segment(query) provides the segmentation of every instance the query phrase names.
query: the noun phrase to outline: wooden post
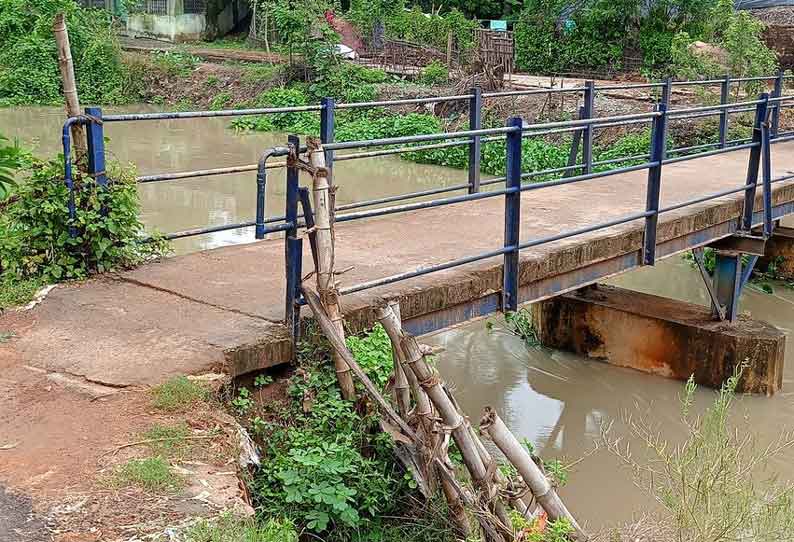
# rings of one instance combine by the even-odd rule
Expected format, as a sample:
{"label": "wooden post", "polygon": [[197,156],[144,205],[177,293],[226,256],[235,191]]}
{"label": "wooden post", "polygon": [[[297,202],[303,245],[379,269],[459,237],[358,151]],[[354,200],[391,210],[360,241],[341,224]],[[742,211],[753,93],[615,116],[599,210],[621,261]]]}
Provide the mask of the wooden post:
{"label": "wooden post", "polygon": [[[63,84],[63,89],[66,105],[66,112],[68,117],[75,117],[82,114],[76,85],[73,62],[71,54],[69,37],[64,14],[59,12],[56,16],[52,27],[58,50],[59,66]],[[85,133],[81,125],[74,124],[71,129],[76,162],[87,155],[87,147]]]}
{"label": "wooden post", "polygon": [[[392,343],[394,382],[393,394],[395,403],[401,416],[406,418],[411,406],[411,391],[409,387],[407,376],[403,365],[405,357],[399,345],[399,339],[395,340],[395,329],[401,329],[401,320],[399,310],[399,304],[395,303],[378,309],[377,316],[390,338]],[[429,401],[422,391],[422,397],[417,396],[417,405],[421,399],[427,402],[429,406]],[[386,309],[391,308],[393,312],[390,314]]]}
{"label": "wooden post", "polygon": [[[313,178],[313,191],[316,241],[318,252],[317,257],[318,267],[316,271],[318,293],[321,301],[329,317],[334,324],[340,337],[344,340],[344,324],[334,276],[334,248],[333,219],[334,207],[326,167],[325,154],[318,138],[307,138],[309,160],[315,171]],[[355,388],[349,367],[338,350],[334,350],[333,357],[338,380],[343,398],[347,400],[356,400]]]}

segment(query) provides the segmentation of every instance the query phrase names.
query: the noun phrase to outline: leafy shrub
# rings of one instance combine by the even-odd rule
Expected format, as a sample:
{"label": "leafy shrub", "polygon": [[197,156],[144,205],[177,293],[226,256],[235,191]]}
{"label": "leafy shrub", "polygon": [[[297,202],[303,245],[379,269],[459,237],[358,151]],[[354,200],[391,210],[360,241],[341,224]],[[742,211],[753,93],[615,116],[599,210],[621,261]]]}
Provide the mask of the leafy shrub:
{"label": "leafy shrub", "polygon": [[434,61],[421,70],[418,80],[420,83],[431,86],[444,84],[448,82],[449,78],[449,73],[447,67],[437,61]]}
{"label": "leafy shrub", "polygon": [[224,91],[219,93],[214,96],[210,103],[210,109],[215,110],[221,110],[226,108],[230,106],[232,102],[233,98],[232,93],[228,91]]}
{"label": "leafy shrub", "polygon": [[[20,184],[15,195],[0,216],[0,270],[3,276],[19,279],[40,278],[49,282],[85,278],[89,275],[140,264],[167,251],[167,246],[163,242],[141,243],[140,238],[145,231],[139,219],[139,203],[134,175],[127,169],[111,168],[107,189],[99,187],[92,178],[82,174],[74,167],[74,194],[76,210],[75,222],[70,222],[68,210],[69,192],[63,180],[63,165],[59,160],[33,162],[29,180]],[[70,228],[74,229],[75,235],[70,237]]]}
{"label": "leafy shrub", "polygon": [[[255,434],[266,446],[263,464],[254,481],[256,503],[270,514],[288,518],[316,533],[333,532],[338,539],[344,539],[343,532],[351,532],[370,527],[395,508],[396,497],[403,488],[402,477],[393,461],[391,442],[378,427],[376,414],[358,414],[353,403],[343,400],[340,396],[333,367],[326,352],[307,349],[305,344],[301,351],[301,368],[290,381],[289,396],[293,399],[281,419],[271,421],[257,420]],[[350,339],[349,345],[362,355],[366,371],[375,382],[385,382],[390,372],[390,346],[381,329],[360,339]]]}
{"label": "leafy shrub", "polygon": [[121,63],[121,50],[117,38],[111,28],[109,15],[102,10],[88,10],[81,8],[73,0],[0,0],[0,42],[3,46],[0,56],[0,105],[52,104],[61,102],[57,51],[51,28],[55,15],[60,12],[66,13],[78,89],[82,99],[87,102],[104,103],[118,103],[126,100],[124,68]]}
{"label": "leafy shrub", "polygon": [[0,204],[11,195],[17,186],[16,171],[31,160],[29,153],[22,149],[16,141],[12,145],[8,139],[0,134]]}
{"label": "leafy shrub", "polygon": [[199,62],[198,58],[187,53],[176,51],[158,51],[153,54],[154,64],[168,76],[177,77],[188,77],[195,69]]}

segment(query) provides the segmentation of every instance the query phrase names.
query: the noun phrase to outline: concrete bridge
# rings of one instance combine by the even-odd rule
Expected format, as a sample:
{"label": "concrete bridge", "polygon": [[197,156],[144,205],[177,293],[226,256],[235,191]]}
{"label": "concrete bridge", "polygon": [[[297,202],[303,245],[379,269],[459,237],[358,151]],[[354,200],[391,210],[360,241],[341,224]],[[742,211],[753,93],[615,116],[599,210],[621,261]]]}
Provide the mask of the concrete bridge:
{"label": "concrete bridge", "polygon": [[[329,162],[465,144],[469,149],[468,183],[360,205],[413,201],[388,207],[337,214],[335,266],[340,275],[343,308],[353,332],[373,324],[373,306],[382,298],[400,299],[405,328],[417,336],[498,311],[516,310],[519,304],[541,302],[533,314],[544,343],[665,376],[685,378],[694,373],[701,384],[718,385],[739,361],[752,361],[744,386],[747,390],[772,394],[781,386],[784,336],[769,325],[738,317],[738,296],[758,257],[765,256],[775,221],[794,212],[794,135],[777,132],[780,111],[793,97],[782,96],[783,75],[778,75],[774,93],[750,102],[668,111],[673,82],[629,86],[661,89],[662,99],[655,112],[604,118],[594,116],[595,87],[483,94],[476,88],[468,95],[398,100],[395,104],[464,100],[470,103],[470,131],[335,144],[333,135],[335,109],[383,106],[386,102],[335,105],[331,99],[314,106],[254,110],[105,116],[95,107],[84,117],[69,119],[64,127],[66,182],[71,189],[70,125],[87,125],[89,162],[99,184],[105,183],[103,122],[143,122],[164,119],[319,111],[321,135]],[[301,242],[311,210],[299,184],[299,141],[293,137],[291,147],[266,150],[259,164],[222,169],[148,176],[139,183],[257,170],[257,216],[255,221],[173,234],[171,238],[255,225],[260,242],[172,258],[131,271],[56,287],[34,310],[0,315],[0,328],[15,331],[19,338],[3,348],[26,365],[109,386],[153,385],[174,375],[220,371],[241,374],[292,361],[301,308],[296,284],[311,268],[310,244]],[[702,272],[712,299],[712,310],[612,289],[582,290],[600,280],[685,251],[707,246],[718,248],[715,279]],[[584,101],[579,120],[528,126],[516,117],[504,128],[481,129],[482,99],[542,92],[581,92]],[[653,124],[649,154],[602,162],[616,169],[596,173],[592,155],[594,129],[645,122]],[[574,148],[567,168],[522,174],[521,151],[523,139],[551,133],[574,134]],[[719,116],[719,143],[666,151],[668,119]],[[264,202],[267,171],[280,165],[267,162],[270,156],[288,156],[285,216],[266,219]],[[505,178],[480,183],[479,160],[483,141],[504,139],[507,169]],[[727,142],[728,113],[755,111],[754,135],[748,140]],[[770,243],[777,255],[790,249],[786,237]],[[523,180],[540,174],[564,177],[527,185]],[[343,191],[355,192],[341,175],[333,181]],[[437,197],[443,192],[468,191],[465,195]],[[583,163],[578,163],[576,148],[582,146]],[[725,95],[731,81],[719,80]],[[749,264],[742,265],[741,254],[750,254]],[[493,191],[479,191],[490,182]]]}
{"label": "concrete bridge", "polygon": [[[285,264],[283,239],[270,239],[246,245],[223,248],[168,259],[129,272],[56,287],[37,308],[25,313],[7,313],[0,318],[0,328],[15,330],[19,336],[13,346],[27,364],[112,386],[151,385],[177,374],[225,371],[238,374],[289,361],[292,355],[291,335],[284,323]],[[488,199],[337,224],[337,269],[351,269],[341,276],[341,287],[498,248],[502,244],[505,212],[503,198]],[[357,330],[373,323],[372,304],[380,297],[400,298],[407,328],[418,335],[499,310],[503,277],[502,257],[494,258],[345,296],[343,302],[349,325]],[[644,220],[640,219],[521,251],[519,301],[525,304],[558,296],[643,264]],[[645,206],[647,174],[643,170],[572,184],[522,193],[520,239],[526,240],[555,235],[625,215]],[[663,258],[731,236],[740,229],[744,196],[743,192],[699,203],[659,215],[657,257]],[[661,194],[661,209],[744,184],[750,150],[741,150],[665,166]],[[774,219],[794,213],[794,185],[786,179],[772,185],[771,201]],[[794,172],[794,141],[774,144],[774,178]],[[710,315],[705,309],[695,316],[703,328],[716,329],[728,325],[717,321],[709,328]],[[762,195],[756,197],[754,223],[762,223]],[[675,320],[694,316],[661,312],[653,317]],[[344,177],[337,180],[340,190],[347,190]],[[304,262],[312,261],[306,247]],[[774,332],[761,325],[762,330],[774,337]],[[653,306],[641,308],[653,314]]]}

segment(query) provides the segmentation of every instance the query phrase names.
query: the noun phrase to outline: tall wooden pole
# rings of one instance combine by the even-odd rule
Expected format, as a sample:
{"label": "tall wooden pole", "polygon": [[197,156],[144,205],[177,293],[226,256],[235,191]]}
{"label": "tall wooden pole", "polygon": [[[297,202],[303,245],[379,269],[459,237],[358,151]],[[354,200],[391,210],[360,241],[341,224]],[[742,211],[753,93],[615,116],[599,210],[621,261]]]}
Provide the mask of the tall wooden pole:
{"label": "tall wooden pole", "polygon": [[[56,15],[52,29],[57,43],[59,66],[63,84],[63,88],[66,105],[66,111],[68,118],[82,115],[76,84],[73,61],[70,48],[70,43],[65,16],[62,12]],[[74,124],[71,128],[75,156],[78,160],[87,155],[87,146],[85,133],[82,126]]]}

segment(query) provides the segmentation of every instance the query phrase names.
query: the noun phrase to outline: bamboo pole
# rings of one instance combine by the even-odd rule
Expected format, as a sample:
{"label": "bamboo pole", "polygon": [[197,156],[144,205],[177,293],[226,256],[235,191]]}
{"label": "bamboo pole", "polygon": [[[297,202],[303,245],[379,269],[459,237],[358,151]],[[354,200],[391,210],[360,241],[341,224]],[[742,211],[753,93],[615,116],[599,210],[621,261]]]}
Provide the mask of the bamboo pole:
{"label": "bamboo pole", "polygon": [[408,425],[382,396],[375,385],[361,368],[346,345],[343,337],[339,333],[335,324],[326,313],[318,295],[308,287],[302,286],[301,290],[321,329],[333,348],[337,351],[345,363],[361,382],[365,389],[381,410],[389,418],[391,423],[396,426],[412,441],[418,441],[418,434]]}
{"label": "bamboo pole", "polygon": [[394,397],[400,413],[405,417],[410,409],[411,392],[413,391],[419,414],[430,416],[432,412],[429,400],[414,378],[415,385],[409,386],[408,375],[404,368],[405,356],[400,344],[401,320],[399,303],[392,302],[387,305],[376,308],[376,317],[387,332],[392,344],[395,383],[394,388]]}
{"label": "bamboo pole", "polygon": [[510,523],[503,505],[500,500],[491,483],[488,467],[483,461],[466,420],[458,411],[442,386],[440,378],[433,368],[428,364],[414,337],[403,334],[401,342],[406,358],[406,362],[438,411],[444,423],[450,431],[476,487],[482,490],[490,506],[501,524],[500,528],[512,538]]}
{"label": "bamboo pole", "polygon": [[[60,13],[55,16],[52,28],[57,46],[59,67],[61,73],[67,117],[75,117],[82,114],[76,84],[73,61],[71,53],[69,36],[64,13]],[[87,155],[87,145],[85,133],[82,126],[75,124],[71,128],[72,137],[76,161]]]}
{"label": "bamboo pole", "polygon": [[492,408],[486,406],[480,425],[481,430],[485,430],[496,445],[510,462],[514,465],[542,508],[546,511],[551,520],[566,518],[574,528],[576,539],[582,541],[586,541],[588,537],[578,524],[572,514],[568,511],[549,481],[527,451],[519,442]]}
{"label": "bamboo pole", "polygon": [[[400,413],[403,417],[406,417],[411,407],[411,394],[406,373],[404,366],[404,355],[400,346],[399,341],[392,340],[392,347],[394,374],[394,399]],[[389,305],[396,320],[396,324],[401,330],[401,319],[399,303],[394,302]],[[426,394],[423,394],[425,402],[429,403]],[[378,309],[378,318],[380,321],[380,309]],[[387,329],[387,334],[392,338],[391,334]]]}
{"label": "bamboo pole", "polygon": [[[446,451],[440,444],[439,439],[444,437],[435,431],[432,405],[427,395],[418,383],[416,377],[410,369],[406,371],[404,367],[406,357],[401,344],[403,334],[401,323],[399,302],[394,301],[380,307],[376,311],[378,319],[384,327],[391,341],[395,355],[395,367],[399,364],[406,382],[411,379],[411,387],[414,397],[417,407],[417,414],[420,430],[420,437],[423,441],[424,455],[429,459],[433,457],[439,458],[441,463],[449,463]],[[447,501],[451,518],[458,536],[463,539],[467,539],[471,531],[471,527],[458,491],[441,470],[445,469],[445,465],[437,464],[434,471],[441,483],[442,490]]]}
{"label": "bamboo pole", "polygon": [[[314,169],[313,182],[313,197],[318,268],[316,271],[318,295],[343,344],[345,336],[343,318],[334,276],[334,246],[332,189],[329,183],[324,154],[319,138],[308,138],[307,142],[309,162]],[[356,400],[355,389],[349,366],[345,362],[339,350],[337,349],[332,353],[342,397],[347,400]]]}

